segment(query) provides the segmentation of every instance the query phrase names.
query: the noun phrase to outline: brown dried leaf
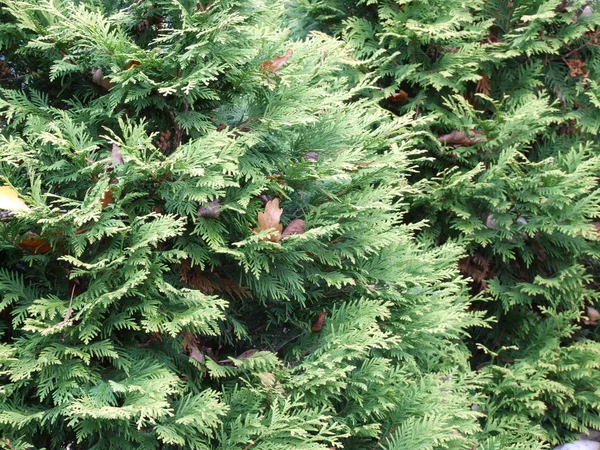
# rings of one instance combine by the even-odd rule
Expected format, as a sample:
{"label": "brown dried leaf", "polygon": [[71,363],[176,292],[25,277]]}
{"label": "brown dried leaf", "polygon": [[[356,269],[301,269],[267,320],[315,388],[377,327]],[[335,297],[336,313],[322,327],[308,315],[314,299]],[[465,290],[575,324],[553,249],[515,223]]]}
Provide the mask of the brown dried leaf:
{"label": "brown dried leaf", "polygon": [[279,206],[279,199],[276,198],[266,203],[264,212],[259,212],[258,217],[259,227],[254,229],[254,232],[258,233],[265,230],[274,229],[276,232],[265,238],[273,242],[277,242],[281,239],[281,235],[283,228],[279,222],[283,211]]}
{"label": "brown dried leaf", "polygon": [[198,217],[209,218],[218,218],[220,215],[220,204],[218,199],[212,201],[205,205],[201,205],[198,210],[197,215]]}
{"label": "brown dried leaf", "polygon": [[114,166],[122,164],[124,163],[123,155],[120,150],[120,148],[117,144],[113,144],[111,152],[111,158],[113,165]]}
{"label": "brown dried leaf", "polygon": [[11,69],[9,65],[6,61],[0,61],[0,76],[4,77],[8,76],[11,72]]}
{"label": "brown dried leaf", "polygon": [[304,220],[300,219],[295,219],[290,222],[281,235],[281,239],[283,239],[287,237],[288,236],[295,234],[303,234],[304,232],[305,224]]}
{"label": "brown dried leaf", "polygon": [[481,93],[487,96],[488,95],[490,94],[491,87],[491,83],[489,78],[484,74],[477,83],[475,91],[478,93]]}
{"label": "brown dried leaf", "polygon": [[195,345],[191,345],[190,348],[189,356],[193,359],[202,364],[205,362],[204,355]]}
{"label": "brown dried leaf", "polygon": [[150,21],[147,19],[143,19],[143,20],[139,22],[136,28],[138,33],[141,33],[147,29],[150,25]]}
{"label": "brown dried leaf", "polygon": [[244,359],[248,358],[259,351],[258,349],[251,349],[249,350],[243,352],[243,353],[236,357],[236,359]]}
{"label": "brown dried leaf", "polygon": [[205,7],[202,3],[203,2],[198,2],[196,6],[199,11],[203,12],[207,12],[210,8],[212,5],[209,3],[207,3]]}
{"label": "brown dried leaf", "polygon": [[584,78],[589,78],[589,70],[585,71],[586,67],[585,63],[581,60],[576,57],[569,60],[564,60],[570,70],[570,76],[573,78],[580,76]]}
{"label": "brown dried leaf", "polygon": [[408,99],[408,93],[403,90],[394,93],[386,99],[392,103],[398,103],[402,104],[405,103]]}
{"label": "brown dried leaf", "polygon": [[583,19],[583,18],[591,16],[593,14],[593,10],[590,5],[586,5],[579,16],[578,15],[578,19]]}
{"label": "brown dried leaf", "polygon": [[125,63],[126,65],[126,69],[137,68],[141,65],[141,62],[137,60],[132,59],[128,59]]}
{"label": "brown dried leaf", "polygon": [[204,355],[198,347],[197,340],[190,332],[184,334],[183,349],[188,352],[189,357],[195,360],[200,364],[204,364],[205,360]]}
{"label": "brown dried leaf", "polygon": [[485,223],[486,227],[490,229],[497,230],[499,229],[499,227],[498,223],[492,214],[489,214],[486,219]]}
{"label": "brown dried leaf", "polygon": [[367,167],[374,163],[376,161],[374,160],[371,161],[360,163],[355,164],[356,167],[361,168]]}
{"label": "brown dried leaf", "polygon": [[35,254],[41,254],[46,253],[52,250],[52,247],[48,241],[37,234],[32,232],[27,232],[18,244],[20,248],[28,251]]}
{"label": "brown dried leaf", "polygon": [[486,42],[490,44],[500,43],[503,42],[499,37],[492,34],[491,34],[486,37],[484,42]]}
{"label": "brown dried leaf", "polygon": [[472,129],[469,133],[470,136],[467,136],[465,132],[456,130],[450,133],[438,137],[439,141],[445,144],[456,146],[463,146],[467,147],[475,143],[484,142],[484,139],[479,137],[471,137],[482,134]]}
{"label": "brown dried leaf", "polygon": [[262,203],[266,205],[269,201],[273,200],[273,198],[271,195],[267,194],[262,194],[257,197],[261,200]]}
{"label": "brown dried leaf", "polygon": [[308,153],[304,154],[304,159],[308,161],[315,162],[317,162],[319,158],[319,154],[316,152],[306,152]]}
{"label": "brown dried leaf", "polygon": [[594,325],[600,320],[600,312],[596,309],[592,307],[588,306],[586,308],[586,315],[588,319],[585,324],[589,324]]}
{"label": "brown dried leaf", "polygon": [[111,81],[104,77],[103,70],[102,68],[93,68],[92,71],[92,81],[107,90],[111,89],[114,85]]}
{"label": "brown dried leaf", "polygon": [[263,62],[259,67],[267,72],[274,73],[284,65],[285,65],[288,60],[293,54],[293,50],[290,48],[288,48],[283,56],[276,56],[270,60]]}
{"label": "brown dried leaf", "polygon": [[370,161],[353,164],[348,167],[344,168],[344,170],[351,172],[356,172],[358,169],[368,167],[374,163],[375,161],[374,160]]}
{"label": "brown dried leaf", "polygon": [[476,252],[473,256],[462,259],[459,263],[459,270],[466,276],[472,278],[474,282],[480,285],[483,290],[487,289],[487,285],[486,280],[492,277],[491,265],[489,260],[477,253]]}
{"label": "brown dried leaf", "polygon": [[312,332],[318,332],[322,330],[325,324],[327,316],[327,312],[321,312],[311,327]]}
{"label": "brown dried leaf", "polygon": [[458,52],[459,51],[459,47],[453,46],[450,46],[442,48],[442,52],[447,53],[451,53],[453,54]]}
{"label": "brown dried leaf", "polygon": [[103,209],[110,205],[110,204],[114,203],[114,196],[110,188],[106,191],[105,191],[100,199],[100,202]]}

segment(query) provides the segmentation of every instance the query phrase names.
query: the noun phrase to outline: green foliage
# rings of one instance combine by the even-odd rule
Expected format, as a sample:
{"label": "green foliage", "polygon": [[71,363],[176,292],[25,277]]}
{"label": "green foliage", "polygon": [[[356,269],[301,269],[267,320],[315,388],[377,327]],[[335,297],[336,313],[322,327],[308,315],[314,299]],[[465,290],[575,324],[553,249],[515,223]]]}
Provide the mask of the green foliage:
{"label": "green foliage", "polygon": [[[0,181],[15,188],[32,211],[4,215],[0,221],[0,445],[9,449],[229,449],[428,448],[470,449],[479,431],[479,413],[470,405],[484,402],[478,391],[486,378],[468,369],[466,347],[460,342],[468,326],[483,325],[480,313],[469,312],[469,289],[455,267],[464,250],[451,242],[432,249],[413,235],[423,227],[404,220],[406,198],[421,195],[407,182],[415,162],[413,120],[388,114],[373,101],[356,99],[378,89],[368,78],[354,85],[353,59],[337,40],[317,33],[294,43],[281,25],[283,5],[277,2],[140,2],[123,4],[39,0],[3,2],[0,32],[0,59],[7,70],[0,79]],[[282,227],[302,219],[304,229],[283,237],[259,221],[269,197],[280,199]],[[289,49],[294,54],[274,71],[265,63]]]}
{"label": "green foliage", "polygon": [[[474,332],[472,364],[492,379],[482,390],[490,395],[483,409],[487,413],[480,448],[534,448],[564,440],[590,427],[598,427],[598,336],[596,324],[582,320],[586,306],[599,307],[596,285],[598,237],[594,222],[600,206],[597,187],[600,116],[598,101],[600,11],[597,2],[572,1],[459,1],[427,2],[363,1],[349,6],[349,2],[306,0],[290,7],[297,33],[313,26],[340,36],[363,62],[358,68],[361,73],[374,71],[381,91],[371,91],[384,107],[400,115],[411,113],[425,123],[421,145],[428,153],[413,181],[418,190],[407,199],[411,205],[410,221],[428,220],[431,226],[422,232],[423,241],[438,244],[455,241],[467,246],[468,257],[460,262],[461,271],[472,279],[471,290],[487,300],[477,306],[498,321],[492,329]],[[485,352],[474,349],[480,343]]]}

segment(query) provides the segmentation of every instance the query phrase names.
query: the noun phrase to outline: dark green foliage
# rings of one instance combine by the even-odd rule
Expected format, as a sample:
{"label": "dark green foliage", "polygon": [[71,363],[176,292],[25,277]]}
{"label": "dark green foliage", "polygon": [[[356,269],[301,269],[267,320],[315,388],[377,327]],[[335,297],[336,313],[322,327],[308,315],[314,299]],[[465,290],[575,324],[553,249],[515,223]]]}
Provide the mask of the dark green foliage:
{"label": "dark green foliage", "polygon": [[484,345],[473,352],[473,364],[493,379],[484,389],[490,396],[484,408],[488,414],[481,448],[510,448],[533,438],[532,448],[566,439],[574,433],[598,426],[600,348],[597,326],[582,319],[586,306],[599,307],[596,283],[598,248],[595,221],[600,207],[597,187],[599,114],[600,6],[597,2],[523,1],[424,2],[365,1],[348,8],[346,2],[308,0],[290,9],[303,29],[314,19],[320,29],[341,36],[364,62],[361,71],[374,71],[379,77],[381,105],[398,114],[411,113],[428,122],[421,145],[427,149],[429,159],[413,179],[419,189],[411,199],[411,220],[428,219],[432,226],[423,232],[423,241],[442,243],[455,240],[467,246],[468,256],[460,264],[462,272],[473,279],[472,290],[488,299],[478,307],[497,319],[497,326],[475,333],[472,342]]}
{"label": "dark green foliage", "polygon": [[[480,429],[473,403],[482,404],[478,391],[485,378],[470,371],[461,338],[469,326],[482,325],[481,314],[469,312],[468,286],[456,269],[464,250],[452,242],[431,249],[413,236],[422,226],[405,221],[405,198],[421,195],[407,182],[415,157],[411,119],[393,117],[369,100],[356,100],[376,88],[368,80],[352,85],[351,58],[339,42],[320,33],[295,43],[281,26],[283,5],[277,2],[141,2],[123,4],[40,0],[5,2],[1,13],[0,56],[8,72],[1,76],[0,185],[15,187],[32,211],[7,215],[0,220],[0,446],[9,449],[304,449],[427,448],[470,449]],[[258,223],[268,198],[280,199],[282,226],[303,219],[305,229],[284,238]],[[275,71],[265,63],[292,48],[293,55]]]}

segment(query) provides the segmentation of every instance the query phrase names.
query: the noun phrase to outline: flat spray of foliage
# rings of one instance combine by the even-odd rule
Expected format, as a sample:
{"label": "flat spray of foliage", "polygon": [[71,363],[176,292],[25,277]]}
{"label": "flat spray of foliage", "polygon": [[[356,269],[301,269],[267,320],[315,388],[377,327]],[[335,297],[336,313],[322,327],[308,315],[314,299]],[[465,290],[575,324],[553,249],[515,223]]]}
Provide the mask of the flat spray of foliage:
{"label": "flat spray of foliage", "polygon": [[[464,251],[452,242],[431,248],[414,237],[423,224],[408,225],[406,199],[430,194],[409,185],[414,156],[412,118],[395,117],[367,98],[375,87],[368,78],[354,85],[354,59],[336,39],[317,33],[295,43],[282,26],[284,5],[276,1],[141,1],[123,4],[96,1],[38,0],[0,2],[0,186],[0,447],[11,450],[36,449],[106,450],[111,449],[381,449],[472,448],[481,432],[476,405],[484,378],[470,371],[461,338],[469,326],[482,325],[481,313],[468,312],[470,294],[456,266]],[[563,156],[565,167],[576,167],[587,147]],[[572,183],[578,186],[594,165],[590,163]]]}
{"label": "flat spray of foliage", "polygon": [[[484,389],[490,396],[483,408],[487,418],[481,449],[536,448],[568,438],[569,434],[600,427],[600,337],[597,324],[599,303],[597,286],[600,195],[598,190],[600,111],[600,4],[596,1],[479,0],[407,1],[380,0],[349,2],[338,0],[303,0],[290,8],[298,23],[298,31],[314,27],[340,36],[363,62],[361,72],[376,71],[383,93],[378,93],[382,106],[400,115],[411,114],[430,123],[422,130],[429,136],[419,144],[427,150],[428,159],[412,179],[417,193],[410,197],[410,220],[428,219],[432,226],[421,235],[424,240],[435,244],[456,240],[465,245],[469,256],[460,262],[461,271],[472,279],[471,289],[488,301],[476,306],[497,319],[497,326],[473,334],[473,366],[493,379]],[[526,447],[527,436],[532,437],[531,447]]]}

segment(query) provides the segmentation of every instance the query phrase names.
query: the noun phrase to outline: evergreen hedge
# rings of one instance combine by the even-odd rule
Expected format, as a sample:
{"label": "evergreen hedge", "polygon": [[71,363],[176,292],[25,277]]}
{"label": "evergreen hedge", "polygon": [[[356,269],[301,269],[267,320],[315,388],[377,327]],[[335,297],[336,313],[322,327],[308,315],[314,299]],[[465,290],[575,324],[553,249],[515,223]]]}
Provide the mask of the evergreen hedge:
{"label": "evergreen hedge", "polygon": [[412,180],[418,192],[410,198],[410,220],[428,220],[431,225],[421,238],[436,245],[450,241],[465,244],[468,256],[459,263],[462,273],[471,278],[471,292],[483,295],[473,306],[496,320],[494,327],[475,332],[471,341],[473,367],[493,378],[483,389],[488,395],[486,429],[494,435],[499,423],[527,424],[525,428],[505,434],[509,442],[481,445],[485,448],[506,448],[525,434],[536,435],[537,449],[600,426],[600,344],[597,324],[599,299],[597,289],[599,192],[597,188],[600,117],[600,50],[600,3],[581,1],[371,1],[305,0],[292,9],[299,34],[309,26],[340,36],[363,62],[360,71],[377,73],[381,106],[399,115],[409,114],[429,122],[422,130],[427,136],[419,145],[427,150],[427,159]]}
{"label": "evergreen hedge", "polygon": [[419,1],[266,0],[232,1],[2,0],[0,6],[0,447],[7,449],[387,449],[541,449],[600,425],[600,347],[597,323],[597,238],[600,105],[597,4],[578,1]]}
{"label": "evergreen hedge", "polygon": [[356,82],[353,58],[339,41],[319,33],[295,42],[284,24],[284,3],[252,1],[100,3],[42,0],[4,2],[0,32],[2,63],[0,172],[4,213],[0,225],[1,366],[0,445],[8,449],[293,449],[436,447],[468,448],[477,440],[481,376],[469,369],[467,348],[461,340],[469,326],[483,325],[482,314],[469,311],[470,294],[457,266],[464,250],[453,242],[432,249],[414,236],[423,225],[405,221],[406,198],[417,193],[408,181],[417,155],[410,117],[394,117],[362,93],[376,89],[371,79]]}

